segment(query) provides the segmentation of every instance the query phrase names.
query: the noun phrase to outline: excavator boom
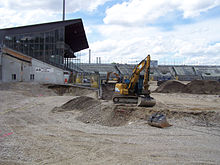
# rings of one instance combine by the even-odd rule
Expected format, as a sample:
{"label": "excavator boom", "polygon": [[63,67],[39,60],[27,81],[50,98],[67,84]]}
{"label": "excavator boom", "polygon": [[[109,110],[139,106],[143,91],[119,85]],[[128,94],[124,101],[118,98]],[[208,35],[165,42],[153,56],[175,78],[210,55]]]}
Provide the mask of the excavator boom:
{"label": "excavator boom", "polygon": [[143,60],[136,66],[135,67],[133,70],[133,72],[130,78],[130,83],[129,81],[128,89],[133,89],[137,82],[139,78],[141,72],[144,68],[144,67],[146,64],[146,59],[148,58],[146,58]]}

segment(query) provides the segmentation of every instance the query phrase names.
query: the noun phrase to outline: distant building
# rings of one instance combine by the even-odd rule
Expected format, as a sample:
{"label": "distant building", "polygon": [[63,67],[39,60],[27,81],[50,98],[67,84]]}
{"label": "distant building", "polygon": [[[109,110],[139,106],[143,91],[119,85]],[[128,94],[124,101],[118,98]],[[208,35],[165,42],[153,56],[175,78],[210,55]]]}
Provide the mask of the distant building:
{"label": "distant building", "polygon": [[158,67],[158,61],[156,60],[151,60],[150,64],[152,68],[153,67]]}
{"label": "distant building", "polygon": [[64,83],[64,71],[74,71],[68,66],[69,62],[68,63],[69,59],[77,57],[74,54],[74,53],[89,47],[84,29],[83,24],[81,19],[76,19],[72,20],[62,21],[27,26],[3,29],[0,30],[0,81],[6,82],[15,81],[32,81],[56,83]]}

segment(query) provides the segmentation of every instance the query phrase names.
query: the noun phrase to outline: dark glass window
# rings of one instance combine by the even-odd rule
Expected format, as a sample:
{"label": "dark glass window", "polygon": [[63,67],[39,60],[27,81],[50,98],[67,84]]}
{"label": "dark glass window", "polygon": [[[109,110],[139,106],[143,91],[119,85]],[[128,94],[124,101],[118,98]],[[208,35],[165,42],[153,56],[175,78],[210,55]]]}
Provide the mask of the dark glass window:
{"label": "dark glass window", "polygon": [[34,74],[30,74],[30,80],[34,80]]}
{"label": "dark glass window", "polygon": [[12,80],[16,80],[16,74],[12,74]]}
{"label": "dark glass window", "polygon": [[34,33],[14,35],[8,35],[4,37],[3,44],[8,47],[24,54],[49,63],[52,64],[60,65],[62,68],[64,63],[64,58],[63,58],[65,46],[64,39],[64,28],[59,28],[50,31],[38,33]]}

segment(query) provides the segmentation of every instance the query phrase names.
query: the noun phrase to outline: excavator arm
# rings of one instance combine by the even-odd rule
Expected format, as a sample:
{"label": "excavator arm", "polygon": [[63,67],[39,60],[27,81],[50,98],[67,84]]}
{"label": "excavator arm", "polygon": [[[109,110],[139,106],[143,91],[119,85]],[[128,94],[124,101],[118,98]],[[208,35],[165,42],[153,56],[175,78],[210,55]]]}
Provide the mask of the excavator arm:
{"label": "excavator arm", "polygon": [[148,82],[149,83],[150,67],[150,55],[149,55],[144,59],[135,67],[131,76],[129,80],[130,80],[129,85],[128,83],[127,89],[131,91],[135,89],[134,88],[136,84],[139,79],[140,74],[145,68],[144,76],[143,85],[144,93],[149,93],[149,86]]}
{"label": "excavator arm", "polygon": [[142,88],[146,91],[150,90],[149,89],[149,85],[148,82],[149,84],[150,72],[150,55],[148,55],[147,58],[145,69],[144,79],[143,84],[144,82],[144,88]]}
{"label": "excavator arm", "polygon": [[145,66],[145,70],[143,84],[143,88],[142,93],[138,98],[138,106],[149,106],[151,107],[155,105],[156,103],[155,99],[150,96],[149,84],[150,72],[150,55],[148,55],[147,58]]}
{"label": "excavator arm", "polygon": [[134,69],[132,74],[129,80],[130,80],[130,81],[127,88],[129,90],[133,90],[139,78],[141,72],[144,68],[146,64],[146,61],[147,57],[141,61]]}

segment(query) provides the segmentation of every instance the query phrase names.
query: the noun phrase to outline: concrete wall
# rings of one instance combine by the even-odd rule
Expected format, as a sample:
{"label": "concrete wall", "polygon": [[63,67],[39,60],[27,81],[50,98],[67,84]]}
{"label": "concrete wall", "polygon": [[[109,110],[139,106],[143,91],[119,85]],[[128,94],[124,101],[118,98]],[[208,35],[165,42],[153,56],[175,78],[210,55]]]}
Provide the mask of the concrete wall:
{"label": "concrete wall", "polygon": [[1,45],[0,48],[0,83],[2,80],[2,58]]}
{"label": "concrete wall", "polygon": [[35,81],[44,83],[48,83],[63,84],[64,82],[64,70],[57,68],[51,65],[47,64],[35,59],[32,59],[32,67],[30,69],[30,74],[34,74],[35,76]]}
{"label": "concrete wall", "polygon": [[2,80],[2,65],[0,65],[0,83]]}
{"label": "concrete wall", "polygon": [[[21,61],[18,60],[9,56],[3,54],[2,59],[2,81],[5,82],[21,81]],[[12,80],[12,74],[15,74],[16,75],[16,79],[14,80]]]}
{"label": "concrete wall", "polygon": [[[17,59],[7,55],[3,54],[2,57],[2,81],[5,82],[21,81],[33,81],[43,83],[48,83],[63,84],[64,82],[64,70],[58,68],[40,61],[35,59],[32,59],[32,63],[31,64]],[[12,80],[12,74],[16,74],[16,80]],[[32,80],[31,79],[31,74],[32,76]]]}
{"label": "concrete wall", "polygon": [[2,65],[2,53],[0,48],[0,65]]}

